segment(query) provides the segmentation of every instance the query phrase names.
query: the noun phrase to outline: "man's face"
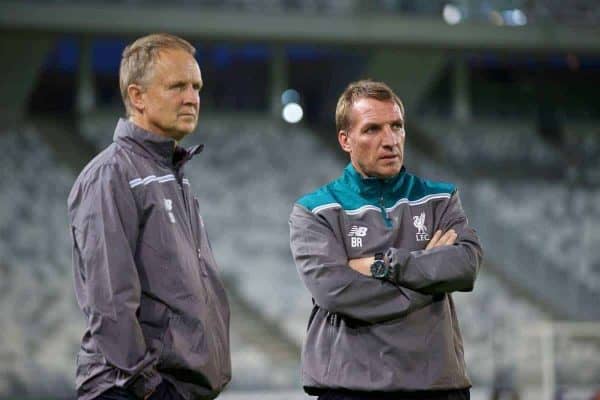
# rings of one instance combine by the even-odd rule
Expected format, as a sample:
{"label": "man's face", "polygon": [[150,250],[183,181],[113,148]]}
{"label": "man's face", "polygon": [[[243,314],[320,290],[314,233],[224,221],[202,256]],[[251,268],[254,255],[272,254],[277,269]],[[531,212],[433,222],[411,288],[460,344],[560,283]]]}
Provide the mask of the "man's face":
{"label": "man's face", "polygon": [[134,118],[134,122],[139,122],[142,127],[154,133],[172,138],[178,141],[195,130],[197,124],[200,105],[199,92],[203,84],[200,70],[196,61],[192,55],[182,50],[169,50],[161,51],[158,58],[149,73],[139,96],[141,108],[136,104],[140,114]]}
{"label": "man's face", "polygon": [[338,131],[338,140],[343,150],[349,153],[351,161],[356,170],[364,176],[383,178],[393,177],[399,173],[403,164],[404,142],[405,138],[404,119],[399,106],[393,101],[381,101],[371,98],[361,98],[354,103],[350,111],[350,125],[347,131]]}

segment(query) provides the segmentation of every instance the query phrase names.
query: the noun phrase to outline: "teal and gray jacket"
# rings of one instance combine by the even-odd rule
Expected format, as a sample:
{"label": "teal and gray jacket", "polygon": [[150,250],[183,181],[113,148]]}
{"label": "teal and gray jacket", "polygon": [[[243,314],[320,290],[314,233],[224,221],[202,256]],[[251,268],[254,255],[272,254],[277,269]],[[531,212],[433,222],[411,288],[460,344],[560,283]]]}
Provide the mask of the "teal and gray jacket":
{"label": "teal and gray jacket", "polygon": [[[407,173],[404,168],[397,176],[389,179],[364,178],[349,164],[341,177],[297,200],[290,217],[291,250],[302,280],[312,295],[315,304],[311,314],[302,354],[303,385],[308,394],[319,394],[327,387],[363,391],[404,391],[462,389],[471,386],[465,367],[462,341],[451,291],[472,291],[482,258],[482,250],[474,230],[469,226],[454,185],[426,180]],[[379,280],[358,273],[348,266],[349,259],[371,256],[378,252],[386,252],[401,272],[397,283]],[[445,231],[453,228],[458,235],[455,245],[424,250],[432,235],[438,229]]]}

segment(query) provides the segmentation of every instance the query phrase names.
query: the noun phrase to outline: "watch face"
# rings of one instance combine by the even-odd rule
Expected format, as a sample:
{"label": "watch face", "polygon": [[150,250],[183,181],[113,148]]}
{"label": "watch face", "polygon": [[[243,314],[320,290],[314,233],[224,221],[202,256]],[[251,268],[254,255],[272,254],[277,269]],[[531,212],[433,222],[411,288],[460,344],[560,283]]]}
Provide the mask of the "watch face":
{"label": "watch face", "polygon": [[373,277],[378,278],[383,278],[386,276],[387,272],[387,268],[383,260],[375,260],[373,264],[371,266],[371,273]]}

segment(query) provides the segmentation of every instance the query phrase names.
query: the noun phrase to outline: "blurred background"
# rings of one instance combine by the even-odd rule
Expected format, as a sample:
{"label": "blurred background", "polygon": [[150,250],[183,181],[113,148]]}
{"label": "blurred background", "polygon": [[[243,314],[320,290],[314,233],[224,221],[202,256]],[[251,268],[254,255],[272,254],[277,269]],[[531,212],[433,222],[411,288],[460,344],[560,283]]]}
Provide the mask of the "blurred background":
{"label": "blurred background", "polygon": [[600,390],[600,27],[599,0],[222,0],[25,0],[0,3],[0,183],[0,399],[74,399],[74,363],[83,329],[83,317],[74,300],[66,209],[66,196],[81,167],[111,141],[116,120],[124,114],[118,87],[119,56],[127,43],[147,33],[165,31],[183,36],[195,45],[204,80],[201,117],[197,132],[183,144],[206,143],[205,151],[187,167],[187,173],[201,201],[201,209],[231,300],[233,379],[222,399],[306,399],[300,387],[299,354],[312,302],[298,276],[289,251],[287,221],[294,200],[339,175],[347,160],[337,145],[334,118],[336,98],[350,81],[368,77],[387,82],[405,102],[407,126],[407,169],[428,178],[456,182],[472,225],[478,229],[486,253],[485,263],[473,293],[455,295],[475,399],[593,399]]}

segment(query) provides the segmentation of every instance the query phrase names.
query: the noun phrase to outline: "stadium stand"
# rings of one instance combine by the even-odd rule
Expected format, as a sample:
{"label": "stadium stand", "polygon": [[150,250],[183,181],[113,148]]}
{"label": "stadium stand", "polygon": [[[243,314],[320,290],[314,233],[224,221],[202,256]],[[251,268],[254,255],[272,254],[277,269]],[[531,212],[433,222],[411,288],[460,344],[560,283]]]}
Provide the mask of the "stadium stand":
{"label": "stadium stand", "polygon": [[[286,125],[276,121],[248,115],[236,118],[208,115],[201,121],[198,133],[186,140],[187,144],[204,142],[207,148],[186,169],[192,185],[197,194],[216,256],[229,287],[263,317],[299,348],[311,306],[310,297],[300,282],[289,253],[287,220],[293,201],[301,194],[313,189],[338,175],[344,162],[305,128]],[[29,394],[54,393],[67,396],[72,387],[73,359],[82,329],[81,315],[73,299],[65,200],[75,173],[57,165],[56,157],[34,129],[26,127],[17,132],[8,132],[0,136],[0,144],[6,151],[0,162],[0,176],[7,186],[0,194],[2,206],[0,226],[3,279],[0,305],[4,339],[0,345],[0,392],[7,394]],[[484,267],[473,293],[455,295],[465,342],[466,358],[474,383],[491,387],[500,371],[515,371],[517,365],[526,365],[534,354],[514,345],[522,328],[551,317],[526,296],[518,295],[489,269]],[[459,182],[469,214],[483,204],[505,204],[497,216],[511,226],[519,240],[527,240],[527,225],[534,245],[544,240],[553,251],[550,258],[565,261],[565,267],[574,268],[569,261],[580,252],[574,248],[563,254],[558,243],[573,235],[566,228],[559,239],[542,216],[554,215],[574,230],[582,226],[561,211],[555,200],[566,195],[563,187],[516,185],[507,194],[498,184],[487,182]],[[273,372],[273,355],[269,348],[246,340],[249,316],[238,311],[232,331],[234,378],[231,389],[297,386],[297,360],[289,361]],[[100,147],[111,140],[115,117],[83,121],[82,131]],[[425,176],[443,176],[448,174],[410,149],[407,165],[425,166]],[[600,368],[579,372],[568,367],[581,358],[565,358],[568,364],[557,367],[565,380],[585,381],[586,376],[597,372]],[[598,354],[579,345],[564,344],[570,354]],[[524,377],[535,375],[537,364],[521,372]],[[478,224],[481,213],[473,213],[474,225]],[[589,275],[583,269],[580,276],[582,283]]]}
{"label": "stadium stand", "polygon": [[[587,399],[600,388],[600,338],[598,297],[600,290],[600,149],[597,98],[600,10],[597,0],[221,0],[4,0],[0,2],[0,53],[10,55],[4,63],[1,112],[6,123],[0,130],[0,180],[0,386],[0,398],[73,398],[75,356],[85,324],[74,300],[66,206],[68,190],[86,160],[111,142],[119,105],[118,60],[125,43],[142,32],[169,31],[193,39],[206,84],[201,96],[203,109],[198,132],[183,144],[206,143],[206,148],[187,168],[230,297],[233,380],[223,400],[306,399],[299,386],[299,355],[312,300],[298,277],[289,252],[287,219],[294,199],[336,177],[346,162],[342,153],[314,135],[316,130],[330,125],[336,95],[349,80],[368,76],[386,81],[402,96],[408,112],[406,168],[425,177],[457,183],[465,209],[482,240],[486,261],[472,293],[454,293],[464,341],[467,365],[475,386],[471,398],[481,400],[498,387],[518,388],[522,399]],[[280,105],[279,94],[289,87],[298,91],[305,118],[300,125],[287,125],[272,118]],[[577,395],[564,394],[570,384]]]}
{"label": "stadium stand", "polygon": [[[286,332],[300,345],[303,338],[307,319],[312,305],[309,295],[300,282],[289,254],[287,220],[292,204],[300,194],[313,190],[339,174],[345,163],[305,129],[283,125],[275,121],[222,118],[212,120],[206,117],[200,124],[199,133],[189,140],[207,145],[198,163],[187,171],[191,182],[197,189],[215,252],[226,274],[234,276],[244,296],[271,319],[281,324]],[[523,299],[514,296],[510,289],[490,273],[482,273],[474,295],[457,295],[468,363],[475,367],[470,371],[477,382],[491,384],[495,373],[489,341],[497,331],[508,332],[515,330],[522,323],[545,319],[543,312]]]}
{"label": "stadium stand", "polygon": [[[189,142],[206,144],[197,164],[187,171],[191,182],[197,191],[214,250],[227,276],[234,278],[243,296],[270,320],[277,322],[292,339],[301,345],[308,315],[312,306],[309,295],[300,282],[290,258],[287,240],[287,218],[292,203],[301,194],[316,188],[339,174],[345,163],[339,156],[341,152],[337,149],[333,152],[305,128],[287,125],[263,118],[212,118],[208,116],[201,121],[199,131]],[[473,293],[455,295],[465,341],[466,357],[472,377],[477,384],[491,386],[502,371],[510,371],[520,366],[520,373],[525,381],[539,372],[539,365],[529,362],[539,349],[527,345],[515,346],[515,342],[531,340],[521,335],[526,327],[553,317],[529,298],[520,294],[485,266]],[[475,192],[465,203],[469,213],[475,208],[488,210],[497,200],[491,201],[488,196],[477,194],[483,186],[458,180],[463,192]],[[406,151],[409,158],[408,169],[411,165],[430,166],[431,177],[450,178],[442,166],[433,164],[411,148]],[[581,376],[564,366],[565,380],[585,381]],[[581,354],[595,354],[595,344],[587,346],[575,343]],[[590,361],[591,370],[600,372],[600,366]],[[523,230],[528,221],[523,220],[516,230]],[[528,202],[529,207],[538,207],[536,203]]]}
{"label": "stadium stand", "polygon": [[596,140],[598,131],[591,122],[570,122],[556,142],[545,139],[539,132],[539,127],[531,120],[523,118],[511,118],[477,117],[467,123],[461,123],[429,113],[419,117],[419,125],[426,136],[444,150],[444,159],[460,170],[461,174],[485,176],[492,178],[501,178],[508,177],[516,179],[534,180],[540,178],[565,184],[586,182],[596,185],[600,182],[597,165],[600,153],[600,147]]}
{"label": "stadium stand", "polygon": [[[524,286],[543,302],[554,307],[562,318],[587,319],[598,319],[599,315],[594,301],[600,288],[598,244],[599,233],[596,222],[600,216],[598,205],[600,186],[597,177],[597,132],[589,122],[569,122],[566,144],[557,147],[542,139],[537,133],[535,127],[524,118],[508,120],[476,118],[466,124],[425,114],[419,118],[420,133],[444,150],[440,165],[445,165],[468,190],[463,196],[475,205],[471,218],[476,218],[483,239],[492,245],[487,254],[498,260],[502,258],[502,272],[519,285]],[[442,176],[439,170],[430,172],[438,176]],[[561,293],[561,297],[552,296],[551,293]]]}
{"label": "stadium stand", "polygon": [[[0,324],[3,328],[0,344],[0,395],[32,397],[50,394],[69,399],[73,392],[74,361],[84,327],[82,315],[75,302],[71,269],[70,240],[67,228],[66,199],[75,176],[74,172],[58,166],[55,155],[32,126],[28,125],[20,130],[0,134],[0,146],[7,152],[0,160],[0,174],[4,187],[0,194],[0,248],[2,279],[0,283]],[[294,385],[298,365],[296,357],[276,357],[280,367],[275,371],[271,371],[273,356],[247,339],[245,334],[250,329],[269,338],[270,333],[252,327],[252,321],[245,322],[233,303],[234,320],[231,335],[235,378],[231,388],[245,388],[290,387]],[[270,349],[279,350],[272,343]]]}
{"label": "stadium stand", "polygon": [[38,395],[50,393],[66,397],[72,393],[74,367],[73,362],[83,327],[81,316],[75,305],[70,265],[69,238],[66,222],[66,197],[74,176],[58,166],[45,144],[29,125],[17,131],[0,134],[0,145],[4,152],[0,160],[0,178],[4,186],[0,194],[0,252],[3,268],[0,296],[0,324],[3,328],[0,343],[0,392],[4,394],[23,395]]}
{"label": "stadium stand", "polygon": [[509,185],[486,185],[487,193],[480,192],[484,196],[492,197],[503,206],[498,209],[498,218],[519,231],[522,239],[533,247],[543,243],[539,250],[552,260],[556,267],[568,271],[571,276],[596,292],[600,292],[600,254],[596,251],[597,239],[600,235],[600,228],[593,221],[600,219],[600,191],[571,188],[565,184],[513,183]]}
{"label": "stadium stand", "polygon": [[[563,163],[563,157],[560,151],[546,144],[539,136],[534,134],[534,127],[521,119],[506,120],[478,118],[466,124],[459,124],[449,120],[429,115],[420,118],[424,131],[443,148],[447,159],[452,160],[455,165],[465,170],[472,169],[474,165],[487,167],[491,170],[505,168],[511,165],[527,166],[538,169],[555,169]],[[523,174],[525,178],[531,175],[530,171],[527,175]]]}

